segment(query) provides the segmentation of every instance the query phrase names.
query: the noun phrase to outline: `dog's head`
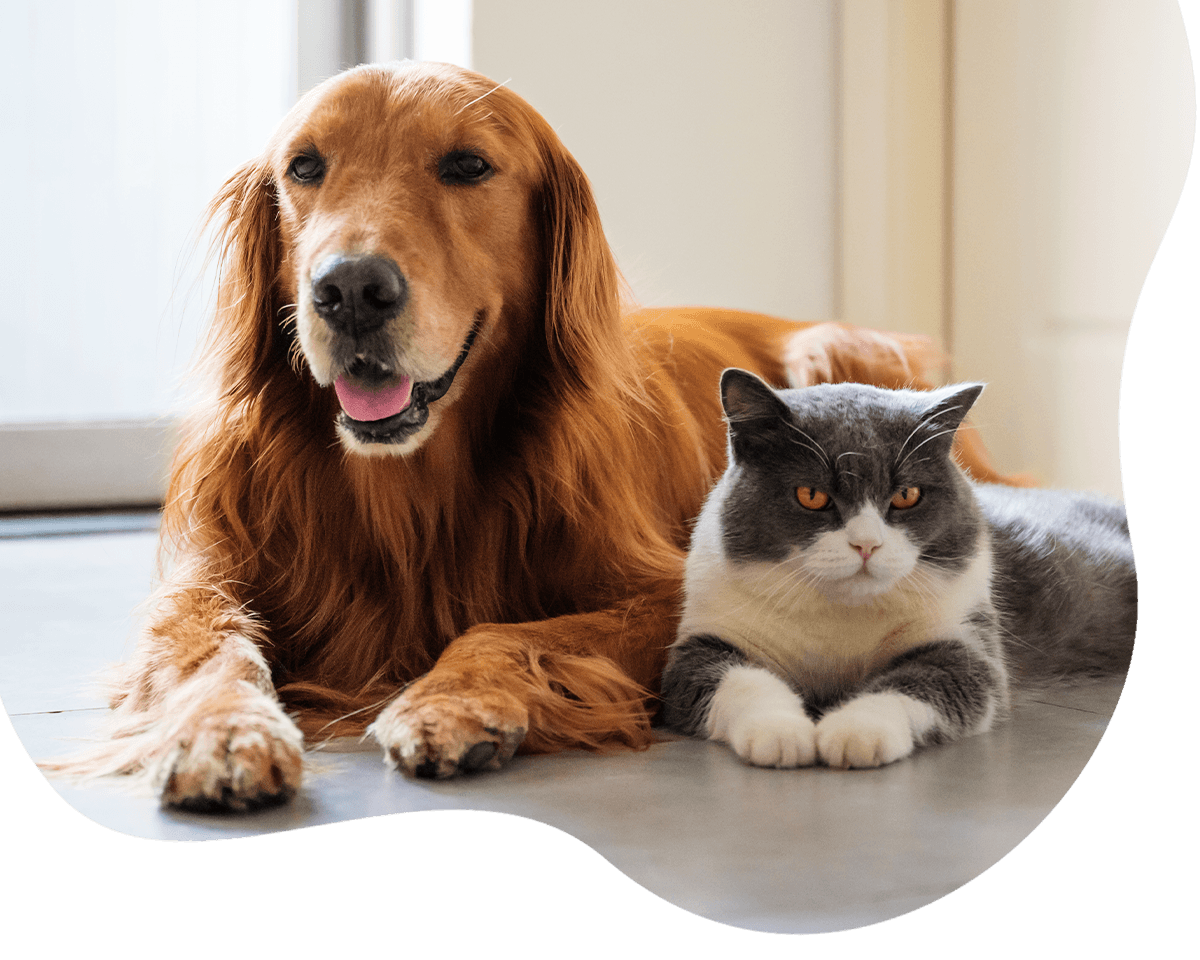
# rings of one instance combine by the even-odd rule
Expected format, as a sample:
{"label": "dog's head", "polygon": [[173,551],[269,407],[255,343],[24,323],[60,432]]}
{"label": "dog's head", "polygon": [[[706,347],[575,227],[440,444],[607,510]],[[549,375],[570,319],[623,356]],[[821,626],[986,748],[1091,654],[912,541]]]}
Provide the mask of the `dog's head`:
{"label": "dog's head", "polygon": [[285,118],[262,157],[239,170],[213,205],[226,219],[219,327],[224,327],[224,365],[251,388],[289,336],[292,353],[320,387],[337,395],[337,430],[346,448],[364,454],[409,454],[435,433],[439,422],[474,387],[477,396],[521,375],[521,357],[548,355],[571,376],[583,376],[598,330],[616,324],[617,278],[586,179],[544,120],[514,93],[480,75],[447,65],[405,64],[356,68],[333,78],[308,93]]}

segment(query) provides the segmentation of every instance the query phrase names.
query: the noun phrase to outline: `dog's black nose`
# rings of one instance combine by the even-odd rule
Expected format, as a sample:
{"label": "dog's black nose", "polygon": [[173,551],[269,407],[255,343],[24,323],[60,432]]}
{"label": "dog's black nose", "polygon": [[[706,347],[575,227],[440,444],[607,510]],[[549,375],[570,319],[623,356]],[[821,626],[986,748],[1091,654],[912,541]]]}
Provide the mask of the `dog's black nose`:
{"label": "dog's black nose", "polygon": [[376,255],[333,255],[322,261],[313,272],[311,280],[311,296],[316,313],[338,332],[359,336],[377,329],[401,312],[407,299],[407,284],[398,266],[390,259]]}

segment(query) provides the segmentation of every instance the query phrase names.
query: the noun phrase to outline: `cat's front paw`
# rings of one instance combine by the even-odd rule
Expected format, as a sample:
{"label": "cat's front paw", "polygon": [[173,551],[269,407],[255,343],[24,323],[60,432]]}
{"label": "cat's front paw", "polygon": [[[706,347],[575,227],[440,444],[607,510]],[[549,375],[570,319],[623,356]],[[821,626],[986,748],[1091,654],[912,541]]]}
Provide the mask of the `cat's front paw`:
{"label": "cat's front paw", "polygon": [[915,743],[909,714],[901,697],[888,694],[875,694],[854,699],[823,717],[816,727],[816,746],[821,761],[831,767],[848,768],[865,768],[883,766],[912,754]]}
{"label": "cat's front paw", "polygon": [[726,742],[740,758],[754,765],[780,768],[812,765],[816,760],[815,726],[806,714],[799,698],[782,679],[763,668],[746,664],[729,667],[714,692],[708,712],[707,731],[710,739]]}
{"label": "cat's front paw", "polygon": [[816,762],[817,751],[815,735],[816,727],[807,716],[788,711],[773,711],[743,717],[731,724],[726,736],[726,741],[738,756],[747,762],[757,766],[783,768],[810,766]]}

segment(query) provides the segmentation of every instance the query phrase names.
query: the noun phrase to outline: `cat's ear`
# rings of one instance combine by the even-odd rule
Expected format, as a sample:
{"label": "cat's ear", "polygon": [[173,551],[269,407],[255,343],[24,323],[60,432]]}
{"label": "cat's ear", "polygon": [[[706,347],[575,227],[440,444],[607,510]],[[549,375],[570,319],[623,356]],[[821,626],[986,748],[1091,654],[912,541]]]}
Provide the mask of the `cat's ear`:
{"label": "cat's ear", "polygon": [[923,413],[923,422],[942,431],[955,431],[961,424],[969,411],[984,389],[984,383],[966,383],[947,386],[928,392],[929,403]]}
{"label": "cat's ear", "polygon": [[788,407],[768,384],[756,375],[738,368],[729,368],[723,372],[720,383],[721,401],[729,427],[731,442],[735,456],[741,456],[757,443],[770,440],[779,425],[786,422],[790,415]]}
{"label": "cat's ear", "polygon": [[769,385],[755,374],[736,368],[728,368],[722,374],[720,385],[722,407],[731,425],[777,420],[788,415],[788,408]]}

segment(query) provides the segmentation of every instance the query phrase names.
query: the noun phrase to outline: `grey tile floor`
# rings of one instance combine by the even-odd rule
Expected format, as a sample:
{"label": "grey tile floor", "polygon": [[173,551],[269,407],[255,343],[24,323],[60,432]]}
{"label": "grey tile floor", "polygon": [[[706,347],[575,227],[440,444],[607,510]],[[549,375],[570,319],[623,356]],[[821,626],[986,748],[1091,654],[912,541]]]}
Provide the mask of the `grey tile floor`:
{"label": "grey tile floor", "polygon": [[[841,930],[895,917],[938,899],[985,871],[1031,832],[1070,788],[1103,735],[1122,688],[1118,681],[1073,686],[1020,699],[1011,720],[986,736],[918,753],[912,759],[875,772],[775,771],[748,768],[721,746],[668,737],[645,752],[518,757],[505,771],[440,783],[408,780],[386,769],[369,745],[339,744],[289,807],[240,816],[216,817],[164,812],[152,800],[107,787],[83,789],[56,783],[56,791],[77,810],[101,825],[132,836],[170,840],[230,838],[409,811],[468,809],[514,814],[554,826],[581,840],[647,890],[699,916],[754,930],[796,933]],[[0,640],[0,699],[23,746],[36,758],[69,752],[103,716],[103,701],[87,687],[97,670],[128,652],[134,610],[150,585],[156,534],[134,516],[117,532],[70,533],[71,527],[16,528],[0,520],[0,604],[7,626]]]}

